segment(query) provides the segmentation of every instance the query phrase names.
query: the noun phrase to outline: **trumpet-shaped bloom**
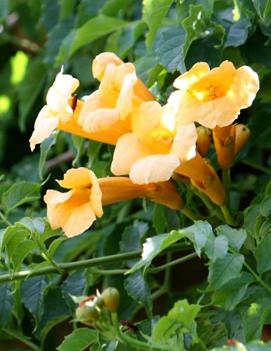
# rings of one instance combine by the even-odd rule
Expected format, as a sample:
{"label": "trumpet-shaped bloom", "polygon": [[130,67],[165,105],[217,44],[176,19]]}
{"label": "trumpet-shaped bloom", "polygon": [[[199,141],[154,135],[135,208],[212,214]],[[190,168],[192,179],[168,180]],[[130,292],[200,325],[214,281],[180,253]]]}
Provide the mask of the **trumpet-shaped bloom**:
{"label": "trumpet-shaped bloom", "polygon": [[98,180],[93,172],[85,168],[79,168],[77,169],[71,169],[66,172],[63,180],[58,181],[59,185],[67,189],[71,189],[68,192],[64,193],[54,190],[47,190],[44,200],[47,205],[47,216],[52,229],[56,229],[61,227],[67,236],[70,237],[77,235],[88,229],[97,217],[101,217],[103,213],[102,206],[102,193],[99,185]]}
{"label": "trumpet-shaped bloom", "polygon": [[164,109],[156,102],[145,102],[141,107],[132,120],[132,127],[133,133],[128,133],[119,138],[116,146],[111,167],[112,173],[116,175],[123,175],[128,174],[133,182],[139,184],[145,184],[169,180],[175,169],[179,166],[181,162],[191,159],[195,156],[197,134],[196,129],[194,124],[182,125],[176,128],[174,124],[164,113]]}
{"label": "trumpet-shaped bloom", "polygon": [[211,70],[206,62],[201,62],[196,64],[186,73],[177,78],[174,82],[174,87],[180,90],[172,93],[169,99],[169,105],[171,109],[176,115],[179,123],[197,122],[208,128],[223,127],[229,125],[238,117],[240,110],[249,107],[253,101],[259,88],[259,81],[257,73],[247,66],[243,66],[236,69],[232,63],[228,61],[224,61],[220,66]]}
{"label": "trumpet-shaped bloom", "polygon": [[78,119],[79,123],[86,132],[97,132],[109,129],[113,125],[119,122],[127,127],[130,122],[130,118],[133,112],[145,101],[153,100],[153,97],[146,87],[137,77],[134,65],[130,63],[123,63],[114,53],[104,53],[97,56],[93,62],[93,76],[99,78],[101,82],[98,90],[93,93],[87,98],[81,111]]}
{"label": "trumpet-shaped bloom", "polygon": [[34,149],[36,144],[40,143],[48,137],[58,127],[59,121],[64,123],[70,120],[73,114],[73,110],[70,102],[73,92],[77,89],[79,85],[79,81],[70,75],[64,74],[59,71],[53,84],[50,88],[47,94],[46,100],[46,104],[39,113],[35,122],[34,129],[33,133],[30,139],[30,145],[32,152]]}
{"label": "trumpet-shaped bloom", "polygon": [[103,213],[102,205],[106,205],[126,200],[145,197],[151,200],[174,209],[180,209],[183,205],[181,198],[172,182],[165,182],[154,184],[141,185],[135,184],[128,178],[122,177],[109,177],[98,179],[92,171],[82,167],[81,168],[68,170],[64,175],[64,179],[58,182],[62,187],[70,190],[64,193],[54,190],[47,190],[44,199],[47,205],[47,216],[52,229],[62,228],[65,234],[70,237],[80,234],[90,227],[97,217],[101,217]]}

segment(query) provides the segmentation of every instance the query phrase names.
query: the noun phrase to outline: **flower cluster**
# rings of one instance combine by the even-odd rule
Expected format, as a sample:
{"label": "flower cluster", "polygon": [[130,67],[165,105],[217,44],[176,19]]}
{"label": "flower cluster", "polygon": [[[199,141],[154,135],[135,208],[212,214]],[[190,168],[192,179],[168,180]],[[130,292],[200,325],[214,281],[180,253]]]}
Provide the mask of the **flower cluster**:
{"label": "flower cluster", "polygon": [[61,186],[70,190],[66,193],[48,190],[45,196],[48,212],[48,219],[53,229],[61,227],[68,236],[80,234],[90,226],[96,218],[103,215],[102,205],[139,197],[145,197],[174,209],[181,209],[184,205],[171,179],[176,174],[189,181],[192,187],[209,198],[215,205],[223,206],[226,197],[225,190],[215,169],[205,157],[213,140],[218,162],[222,170],[230,169],[237,154],[249,138],[249,130],[244,125],[234,124],[241,110],[251,105],[259,88],[258,76],[249,66],[243,66],[237,69],[231,62],[225,61],[218,67],[210,69],[207,63],[201,62],[196,64],[187,72],[181,75],[172,83],[176,90],[172,92],[164,106],[160,104],[136,74],[135,66],[131,63],[125,63],[113,53],[102,53],[94,59],[92,67],[93,76],[100,81],[99,88],[83,100],[78,99],[73,95],[79,85],[78,80],[60,71],[48,92],[45,105],[36,119],[34,131],[30,139],[30,145],[32,150],[56,129],[115,146],[111,169],[115,177],[97,179],[93,172],[85,168],[72,169],[67,171],[62,181],[58,181]]}

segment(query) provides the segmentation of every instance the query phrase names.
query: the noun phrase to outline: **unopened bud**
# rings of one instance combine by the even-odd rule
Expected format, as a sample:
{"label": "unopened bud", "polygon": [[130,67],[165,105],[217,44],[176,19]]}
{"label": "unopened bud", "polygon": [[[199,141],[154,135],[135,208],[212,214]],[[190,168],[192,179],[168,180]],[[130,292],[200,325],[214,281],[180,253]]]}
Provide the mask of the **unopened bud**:
{"label": "unopened bud", "polygon": [[118,290],[114,288],[108,287],[110,288],[105,289],[102,294],[101,296],[107,309],[111,312],[116,312],[118,308],[120,299],[120,296]]}
{"label": "unopened bud", "polygon": [[196,145],[197,145],[197,149],[201,156],[203,156],[203,157],[208,153],[211,142],[211,133],[209,129],[205,127],[201,126],[198,126],[197,129],[197,136],[198,134]]}
{"label": "unopened bud", "polygon": [[223,128],[217,127],[213,130],[213,134],[214,144],[217,156],[217,159],[220,166],[223,170],[229,169],[231,167],[234,160],[235,152],[235,125],[230,125],[232,126],[221,127]]}
{"label": "unopened bud", "polygon": [[76,319],[81,322],[83,323],[90,324],[99,317],[99,313],[96,307],[92,305],[90,305],[84,304],[86,305],[79,306],[76,310],[75,315],[76,313]]}
{"label": "unopened bud", "polygon": [[250,137],[250,132],[249,128],[245,125],[241,124],[237,124],[235,130],[235,147],[234,152],[236,156],[245,145],[249,139]]}

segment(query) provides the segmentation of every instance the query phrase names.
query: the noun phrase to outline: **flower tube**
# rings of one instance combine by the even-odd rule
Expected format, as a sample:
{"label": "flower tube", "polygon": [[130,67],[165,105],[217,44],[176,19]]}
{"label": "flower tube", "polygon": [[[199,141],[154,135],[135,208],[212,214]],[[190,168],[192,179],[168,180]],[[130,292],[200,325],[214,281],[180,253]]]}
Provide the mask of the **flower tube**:
{"label": "flower tube", "polygon": [[98,179],[92,171],[86,168],[80,167],[80,168],[68,170],[64,175],[63,180],[58,180],[59,185],[70,190],[64,193],[54,190],[48,189],[43,199],[47,205],[47,216],[52,229],[62,228],[65,234],[69,237],[81,234],[90,227],[95,220],[103,215],[103,205],[109,205],[120,201],[138,198],[147,198],[153,201],[174,209],[180,209],[183,205],[181,198],[172,182],[165,182],[154,184],[142,185],[134,184],[129,178],[123,177],[109,177]]}

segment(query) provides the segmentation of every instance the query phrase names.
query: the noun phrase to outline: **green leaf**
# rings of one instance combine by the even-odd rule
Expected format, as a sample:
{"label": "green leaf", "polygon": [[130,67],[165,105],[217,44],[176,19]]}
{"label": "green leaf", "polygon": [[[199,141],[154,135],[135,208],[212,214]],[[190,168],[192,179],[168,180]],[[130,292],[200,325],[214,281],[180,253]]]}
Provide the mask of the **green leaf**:
{"label": "green leaf", "polygon": [[257,263],[257,269],[260,274],[262,274],[267,271],[271,269],[270,251],[271,249],[271,235],[268,235],[261,241],[255,252],[255,256]]}
{"label": "green leaf", "polygon": [[173,2],[173,0],[144,0],[143,3],[143,19],[147,24],[149,28],[149,31],[146,36],[146,41],[147,47],[151,47],[155,37],[157,31],[161,25],[161,23],[163,19],[166,15],[170,7]]}
{"label": "green leaf", "polygon": [[86,279],[86,275],[84,270],[80,270],[69,275],[65,280],[62,286],[62,291],[67,294],[69,295],[76,296],[81,296],[85,295],[86,285],[87,287]]}
{"label": "green leaf", "polygon": [[74,53],[80,48],[85,45],[90,43],[97,39],[114,31],[123,28],[127,23],[126,21],[119,19],[102,15],[100,15],[91,19],[84,24],[76,30],[74,37],[71,44],[71,48],[70,55]]}
{"label": "green leaf", "polygon": [[157,61],[167,68],[168,72],[173,72],[177,70],[183,73],[186,69],[185,67],[184,60],[185,56],[188,49],[188,44],[186,44],[186,33],[184,29],[179,26],[175,25],[161,28],[158,32],[156,39],[154,43],[154,50],[157,57]]}
{"label": "green leaf", "polygon": [[271,308],[270,302],[271,302],[270,298],[264,298],[250,304],[249,308],[246,307],[243,314],[243,320],[245,337],[247,341],[255,340],[260,338],[262,334],[262,330],[268,316],[270,314]]}
{"label": "green leaf", "polygon": [[82,351],[84,350],[91,345],[98,343],[99,339],[97,330],[92,330],[88,328],[78,328],[73,331],[70,335],[66,336],[64,340],[61,345],[57,347],[57,351]]}
{"label": "green leaf", "polygon": [[227,254],[224,258],[220,258],[210,265],[209,274],[208,276],[209,286],[212,289],[218,289],[231,280],[239,276],[243,265],[244,260],[244,256],[239,254]]}
{"label": "green leaf", "polygon": [[21,283],[21,295],[22,301],[25,306],[33,315],[37,324],[41,317],[43,313],[44,307],[44,296],[48,282],[45,276],[39,276],[35,277],[31,277]]}
{"label": "green leaf", "polygon": [[15,270],[18,270],[25,257],[37,246],[33,241],[28,239],[30,234],[29,230],[25,227],[17,223],[16,225],[10,226],[6,229],[2,244],[3,248],[6,252],[8,257],[9,264],[12,265]]}
{"label": "green leaf", "polygon": [[76,5],[76,0],[59,0],[60,4],[60,19],[62,19],[69,16],[73,15],[74,11],[75,3]]}
{"label": "green leaf", "polygon": [[213,304],[222,306],[225,310],[232,311],[236,308],[237,305],[241,302],[245,295],[247,291],[248,286],[255,280],[251,274],[245,272],[242,272],[241,276],[237,278],[231,280],[227,283],[220,289],[214,291],[213,298]]}
{"label": "green leaf", "polygon": [[152,336],[152,340],[156,343],[160,345],[164,348],[170,350],[174,350],[178,351],[185,350],[184,345],[184,333],[190,332],[193,338],[196,338],[196,326],[195,319],[198,314],[200,310],[200,306],[195,304],[189,304],[186,300],[182,300],[175,303],[173,308],[169,311],[168,315],[161,318],[159,320],[155,325],[153,329]]}
{"label": "green leaf", "polygon": [[248,35],[248,32],[251,25],[251,23],[248,18],[244,17],[239,20],[240,21],[235,22],[230,26],[226,39],[224,46],[225,47],[234,46],[232,47],[237,47],[245,43],[247,39]]}
{"label": "green leaf", "polygon": [[2,204],[7,214],[16,208],[26,203],[39,199],[40,195],[40,184],[24,181],[20,182],[18,182],[12,185],[7,191],[3,193],[2,200]]}
{"label": "green leaf", "polygon": [[243,228],[237,229],[233,228],[227,225],[222,225],[218,227],[217,226],[216,231],[217,235],[221,235],[225,236],[228,240],[230,247],[234,249],[239,251],[244,243],[247,237],[247,235],[246,230],[242,229]]}
{"label": "green leaf", "polygon": [[0,326],[4,326],[8,323],[11,316],[13,301],[12,287],[10,282],[5,282],[7,283],[1,283],[0,286]]}
{"label": "green leaf", "polygon": [[142,259],[135,264],[129,271],[129,273],[133,273],[138,270],[144,267],[144,270],[149,266],[154,258],[160,253],[168,247],[179,240],[184,237],[184,233],[180,231],[173,231],[169,234],[161,234],[154,237],[148,238],[147,239],[145,243],[143,245],[142,255]]}
{"label": "green leaf", "polygon": [[70,312],[67,304],[64,298],[60,289],[58,287],[54,288],[48,289],[47,288],[44,300],[44,304],[43,313],[40,322],[37,326],[37,336],[41,339],[42,343],[45,340],[46,336],[51,329],[56,325],[62,322],[70,316]]}
{"label": "green leaf", "polygon": [[149,317],[150,319],[152,315],[152,309],[151,292],[149,286],[146,281],[143,277],[141,273],[142,272],[135,272],[135,273],[128,276],[125,281],[124,285],[127,292],[136,302],[145,307],[146,310]]}
{"label": "green leaf", "polygon": [[76,19],[76,27],[80,27],[81,26],[87,21],[91,18],[97,15],[97,14],[107,0],[91,0],[93,1],[85,0],[81,0],[79,5],[78,8]]}
{"label": "green leaf", "polygon": [[24,78],[19,87],[18,95],[19,97],[19,123],[21,130],[25,131],[25,125],[27,117],[33,105],[37,98],[40,93],[47,75],[46,65],[37,58],[33,60],[29,61]]}
{"label": "green leaf", "polygon": [[261,21],[266,25],[269,25],[271,21],[271,2],[270,0],[264,1],[266,0],[252,0],[252,4],[253,3],[258,15],[259,16]]}
{"label": "green leaf", "polygon": [[220,235],[222,236],[217,237],[213,240],[210,240],[210,242],[205,249],[207,255],[210,260],[210,261],[214,261],[219,258],[224,258],[222,257],[226,256],[228,249],[228,240],[225,235]]}
{"label": "green leaf", "polygon": [[154,206],[153,221],[153,225],[158,235],[159,234],[164,233],[167,228],[167,220],[165,210],[166,212],[166,210],[165,206],[164,206],[157,204]]}

